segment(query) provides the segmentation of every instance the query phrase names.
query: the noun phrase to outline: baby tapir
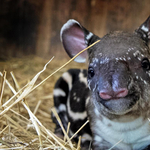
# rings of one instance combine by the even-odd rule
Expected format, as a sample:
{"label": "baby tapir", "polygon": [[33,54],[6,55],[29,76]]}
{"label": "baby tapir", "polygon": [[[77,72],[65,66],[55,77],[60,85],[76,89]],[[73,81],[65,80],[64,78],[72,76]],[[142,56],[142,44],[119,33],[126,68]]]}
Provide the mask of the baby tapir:
{"label": "baby tapir", "polygon": [[[148,119],[150,115],[150,54],[148,44],[150,37],[150,16],[134,33],[118,32],[112,32],[106,35],[102,39],[87,30],[75,20],[70,20],[61,28],[61,40],[66,51],[71,58],[83,49],[95,42],[95,41],[100,40],[99,42],[77,57],[74,61],[81,62],[87,62],[88,66],[88,70],[72,69],[66,72],[60,77],[55,86],[54,93],[54,101],[55,107],[62,121],[65,128],[67,128],[68,122],[71,122],[70,133],[71,135],[77,131],[84,122],[88,119],[90,120],[90,124],[85,126],[78,135],[82,135],[82,146],[85,147],[92,141],[92,150],[104,150],[108,149],[119,150],[150,150],[150,123]],[[52,118],[56,124],[56,132],[58,133],[60,128],[54,117]]]}

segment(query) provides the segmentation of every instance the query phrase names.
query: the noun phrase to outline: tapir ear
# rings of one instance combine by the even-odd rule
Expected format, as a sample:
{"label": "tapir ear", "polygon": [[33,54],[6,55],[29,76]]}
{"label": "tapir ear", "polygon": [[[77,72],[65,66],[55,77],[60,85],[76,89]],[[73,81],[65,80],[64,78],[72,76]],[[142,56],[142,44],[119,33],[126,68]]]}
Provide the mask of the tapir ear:
{"label": "tapir ear", "polygon": [[[90,39],[94,36],[93,33],[90,32],[83,27],[76,21],[72,19],[70,20],[66,23],[63,26],[61,30],[60,37],[64,47],[66,51],[70,57],[73,57],[82,50],[86,48],[88,46]],[[82,63],[86,61],[87,55],[87,51],[86,51],[82,53],[74,60],[77,62],[78,62]]]}
{"label": "tapir ear", "polygon": [[140,33],[142,39],[146,41],[148,43],[150,40],[150,15],[145,22],[140,26],[136,32]]}

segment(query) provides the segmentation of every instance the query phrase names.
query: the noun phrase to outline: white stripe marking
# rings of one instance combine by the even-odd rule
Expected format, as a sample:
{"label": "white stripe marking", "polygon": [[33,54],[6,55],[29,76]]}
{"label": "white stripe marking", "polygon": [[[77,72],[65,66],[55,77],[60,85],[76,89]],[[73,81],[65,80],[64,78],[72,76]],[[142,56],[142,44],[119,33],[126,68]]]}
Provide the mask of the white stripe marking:
{"label": "white stripe marking", "polygon": [[80,82],[83,82],[87,87],[87,77],[84,77],[84,73],[83,75],[82,70],[79,74],[79,78]]}
{"label": "white stripe marking", "polygon": [[66,111],[66,105],[65,104],[61,104],[58,108],[59,112]]}
{"label": "white stripe marking", "polygon": [[64,72],[66,73],[62,73],[64,74],[62,75],[63,79],[67,82],[69,86],[69,90],[71,90],[72,86],[72,77],[68,72]]}
{"label": "white stripe marking", "polygon": [[93,33],[90,32],[86,37],[87,41],[88,40],[93,36]]}
{"label": "white stripe marking", "polygon": [[93,140],[92,139],[91,135],[90,135],[86,133],[85,132],[82,136],[82,137],[81,141],[84,142],[88,140],[89,141]]}
{"label": "white stripe marking", "polygon": [[141,28],[143,31],[148,32],[150,30],[148,28],[143,25]]}
{"label": "white stripe marking", "polygon": [[66,94],[62,89],[58,88],[56,88],[56,90],[55,88],[53,92],[54,96],[61,96],[65,97],[66,95]]}

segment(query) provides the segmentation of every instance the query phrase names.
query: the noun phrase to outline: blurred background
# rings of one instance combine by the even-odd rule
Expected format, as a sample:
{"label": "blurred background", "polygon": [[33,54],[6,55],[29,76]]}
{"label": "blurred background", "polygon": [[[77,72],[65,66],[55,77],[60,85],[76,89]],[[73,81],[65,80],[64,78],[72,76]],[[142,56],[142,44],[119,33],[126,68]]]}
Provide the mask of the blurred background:
{"label": "blurred background", "polygon": [[[9,82],[12,87],[17,91],[29,82],[43,67],[54,55],[55,57],[50,63],[47,68],[38,78],[34,86],[42,82],[41,85],[25,97],[25,101],[31,110],[47,129],[53,132],[55,126],[50,118],[51,110],[53,106],[53,91],[55,83],[62,74],[69,68],[87,68],[86,64],[80,64],[73,62],[63,68],[48,79],[46,80],[48,76],[65,63],[69,59],[60,41],[60,30],[64,23],[69,19],[75,19],[90,31],[101,37],[110,31],[121,30],[133,32],[136,29],[145,21],[150,14],[150,0],[0,0],[0,81],[0,105],[8,101],[14,95],[6,84],[5,79]],[[37,134],[31,125],[29,114],[21,103],[18,103],[12,107],[12,109],[26,118],[26,120],[21,120],[21,117],[10,111],[6,113],[12,121],[5,117],[1,116],[0,123],[0,131],[5,131],[0,133],[0,143],[4,140],[3,144],[0,144],[0,149],[9,148],[16,145],[12,143],[20,143],[21,140],[24,144],[28,143],[30,149],[37,149],[41,143],[34,140],[38,138]],[[45,142],[49,136],[45,136],[43,144],[48,144]],[[22,127],[23,128],[18,128],[18,124]],[[12,103],[17,101],[12,99]],[[3,129],[7,126],[6,130]],[[17,126],[13,123],[17,123]],[[0,111],[4,109],[0,109]]]}
{"label": "blurred background", "polygon": [[102,36],[110,31],[117,30],[133,31],[135,29],[142,23],[143,23],[150,14],[150,0],[87,0],[0,0],[0,60],[6,60],[11,57],[22,57],[30,55],[36,55],[49,60],[53,56],[59,59],[63,57],[66,58],[67,56],[61,44],[59,35],[61,27],[67,20],[71,18],[75,19],[88,29],[97,35]]}

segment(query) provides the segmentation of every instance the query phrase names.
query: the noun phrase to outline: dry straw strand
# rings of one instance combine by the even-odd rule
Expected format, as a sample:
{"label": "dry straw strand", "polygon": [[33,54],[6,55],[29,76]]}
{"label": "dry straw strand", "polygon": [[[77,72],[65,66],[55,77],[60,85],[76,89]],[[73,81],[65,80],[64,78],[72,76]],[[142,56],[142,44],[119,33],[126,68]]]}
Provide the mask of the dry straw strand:
{"label": "dry straw strand", "polygon": [[33,116],[34,114],[33,115],[31,111],[26,104],[22,101],[22,103],[28,112],[28,113],[33,124],[35,128],[39,138],[40,144],[40,148],[41,150],[43,146],[41,138],[41,132],[37,123]]}
{"label": "dry straw strand", "polygon": [[0,98],[0,106],[4,105],[3,104],[2,98],[3,96],[4,89],[6,78],[6,71],[4,71],[2,76],[1,87],[0,93],[1,91]]}
{"label": "dry straw strand", "polygon": [[66,132],[60,119],[55,109],[56,108],[53,108],[51,109],[53,113],[57,119],[57,122],[58,120],[60,127],[61,125],[61,128],[69,143],[71,149],[73,149],[73,146],[70,139],[69,138]]}
{"label": "dry straw strand", "polygon": [[[0,113],[0,115],[3,115],[4,114],[11,108],[16,104],[19,102],[31,92],[34,85],[37,79],[41,73],[45,71],[46,67],[50,62],[52,59],[47,63],[46,64],[43,69],[44,70],[42,70],[36,74],[34,78],[25,86],[26,88],[24,90],[17,99],[17,100],[5,109]],[[17,94],[15,90],[14,89],[14,88],[10,89],[13,90],[13,93],[16,93],[14,97],[13,98],[16,96],[17,96],[18,92]],[[5,104],[1,106],[3,106],[3,107],[7,104]],[[12,87],[11,85],[10,87]]]}
{"label": "dry straw strand", "polygon": [[123,140],[121,140],[119,141],[110,148],[109,150],[111,150]]}
{"label": "dry straw strand", "polygon": [[99,40],[98,40],[86,48],[81,51],[72,58],[67,62],[55,71],[47,77],[37,85],[30,91],[32,91],[38,87],[42,84],[48,79],[60,70],[66,66],[71,62],[82,53],[85,51],[99,42],[101,41]]}
{"label": "dry straw strand", "polygon": [[[70,124],[70,123],[69,121],[67,128],[67,136],[69,134]],[[67,137],[65,135],[64,138],[64,143],[66,141]]]}
{"label": "dry straw strand", "polygon": [[8,124],[0,133],[0,135],[8,128]]}
{"label": "dry straw strand", "polygon": [[15,86],[17,91],[21,89],[20,88],[19,84],[16,79],[12,71],[10,73],[13,79],[14,83]]}
{"label": "dry straw strand", "polygon": [[87,120],[79,129],[79,130],[75,132],[73,136],[69,139],[70,140],[65,143],[68,144],[66,143],[70,141],[82,130],[87,123],[89,123],[89,120]]}
{"label": "dry straw strand", "polygon": [[79,136],[79,138],[77,146],[77,150],[80,150],[81,140],[81,136]]}

